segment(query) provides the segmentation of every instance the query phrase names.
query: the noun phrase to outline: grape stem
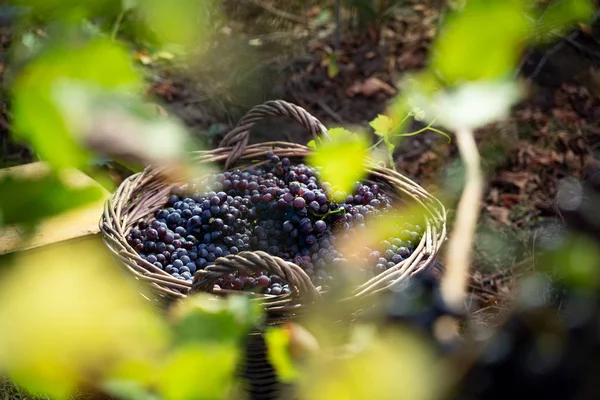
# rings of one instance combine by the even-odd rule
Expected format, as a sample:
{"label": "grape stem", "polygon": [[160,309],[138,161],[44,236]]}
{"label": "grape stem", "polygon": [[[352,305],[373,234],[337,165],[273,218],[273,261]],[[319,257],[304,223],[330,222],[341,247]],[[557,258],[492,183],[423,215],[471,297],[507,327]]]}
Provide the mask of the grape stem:
{"label": "grape stem", "polygon": [[322,220],[323,220],[330,215],[333,215],[341,213],[345,215],[345,210],[344,208],[340,208],[336,210],[331,210],[324,214],[320,214],[310,211],[312,214],[318,217]]}
{"label": "grape stem", "polygon": [[469,267],[471,256],[471,249],[476,228],[483,191],[483,177],[480,164],[480,157],[472,129],[463,128],[456,131],[456,141],[459,152],[465,166],[466,182],[458,206],[453,228],[449,240],[447,255],[447,268],[441,286],[442,296],[448,306],[459,309],[464,305],[469,274]]}

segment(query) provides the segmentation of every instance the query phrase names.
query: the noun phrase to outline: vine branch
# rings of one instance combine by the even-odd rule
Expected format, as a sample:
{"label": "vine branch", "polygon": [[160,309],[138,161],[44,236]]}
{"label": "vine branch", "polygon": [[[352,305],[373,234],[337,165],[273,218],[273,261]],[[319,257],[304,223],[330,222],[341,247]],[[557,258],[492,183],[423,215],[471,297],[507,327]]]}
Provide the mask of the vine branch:
{"label": "vine branch", "polygon": [[459,152],[466,169],[466,180],[462,195],[459,202],[453,229],[449,240],[447,256],[447,268],[441,286],[442,297],[451,308],[460,309],[464,304],[469,274],[469,268],[471,257],[471,249],[476,228],[483,191],[483,177],[480,164],[480,156],[475,141],[473,131],[469,129],[459,129],[456,133],[456,141]]}

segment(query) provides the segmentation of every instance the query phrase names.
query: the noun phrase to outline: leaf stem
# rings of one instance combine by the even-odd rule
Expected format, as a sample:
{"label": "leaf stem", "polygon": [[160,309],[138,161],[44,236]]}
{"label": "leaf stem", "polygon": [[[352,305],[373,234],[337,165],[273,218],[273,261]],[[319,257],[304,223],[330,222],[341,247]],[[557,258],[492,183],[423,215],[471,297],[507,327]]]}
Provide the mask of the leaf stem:
{"label": "leaf stem", "polygon": [[475,141],[472,129],[461,129],[456,132],[456,140],[458,149],[466,169],[466,182],[459,202],[453,229],[450,236],[446,258],[447,262],[447,269],[442,281],[441,288],[442,296],[448,305],[453,308],[459,309],[463,307],[466,294],[471,256],[471,250],[475,233],[483,192],[483,178],[480,163],[480,156]]}
{"label": "leaf stem", "polygon": [[113,26],[111,33],[111,40],[114,41],[116,40],[118,32],[123,21],[126,13],[127,11],[124,7],[119,14]]}

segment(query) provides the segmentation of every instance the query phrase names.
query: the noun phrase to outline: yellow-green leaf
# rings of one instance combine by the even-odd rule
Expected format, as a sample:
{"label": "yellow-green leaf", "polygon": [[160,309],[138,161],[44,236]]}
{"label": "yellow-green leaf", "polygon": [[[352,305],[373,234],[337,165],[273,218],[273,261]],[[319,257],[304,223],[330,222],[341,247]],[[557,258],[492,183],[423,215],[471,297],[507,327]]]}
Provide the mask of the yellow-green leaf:
{"label": "yellow-green leaf", "polygon": [[230,343],[226,345],[214,343],[209,346],[205,344],[190,344],[179,347],[172,352],[167,360],[158,380],[158,390],[164,399],[180,400],[195,399],[222,399],[229,398],[239,357],[238,347]]}
{"label": "yellow-green leaf", "polygon": [[312,149],[316,148],[316,142],[313,138],[313,140],[311,140],[307,143],[307,147],[314,148]]}
{"label": "yellow-green leaf", "polygon": [[368,124],[374,129],[376,135],[381,136],[387,136],[394,128],[393,124],[393,120],[389,117],[385,115],[380,115]]}
{"label": "yellow-green leaf", "polygon": [[122,361],[137,360],[143,364],[160,358],[170,340],[169,332],[163,321],[151,306],[140,294],[144,289],[119,271],[103,245],[94,241],[90,243],[70,243],[18,255],[12,268],[0,279],[0,370],[9,375],[21,386],[36,393],[44,393],[56,398],[65,398],[78,385],[88,380],[103,376]]}
{"label": "yellow-green leaf", "polygon": [[500,79],[511,75],[521,56],[521,51],[529,32],[530,22],[526,17],[525,10],[526,2],[519,0],[490,1],[486,0],[469,0],[463,9],[454,12],[449,15],[433,46],[432,53],[432,68],[440,73],[449,84],[486,79]]}
{"label": "yellow-green leaf", "polygon": [[329,131],[331,137],[331,141],[325,141],[308,156],[308,163],[313,166],[318,168],[321,173],[322,180],[331,183],[333,188],[334,198],[339,201],[343,193],[347,193],[351,191],[354,182],[362,180],[366,173],[365,169],[368,156],[369,141],[364,134],[352,134],[348,131],[342,128],[336,128]]}
{"label": "yellow-green leaf", "polygon": [[273,364],[276,369],[280,379],[285,382],[291,382],[298,378],[298,372],[293,363],[290,351],[290,333],[284,328],[277,327],[279,328],[270,328],[265,331],[265,340],[267,345],[269,361]]}
{"label": "yellow-green leaf", "polygon": [[[142,79],[135,70],[128,51],[123,47],[107,39],[100,38],[76,47],[61,45],[52,48],[44,55],[26,67],[17,79],[12,89],[14,101],[13,106],[13,126],[15,135],[31,144],[42,159],[56,167],[61,168],[72,166],[84,167],[90,155],[83,149],[79,140],[79,133],[70,128],[62,109],[57,104],[56,89],[66,82],[83,82],[91,86],[122,93],[142,92]],[[73,107],[77,106],[77,98],[70,100]]]}

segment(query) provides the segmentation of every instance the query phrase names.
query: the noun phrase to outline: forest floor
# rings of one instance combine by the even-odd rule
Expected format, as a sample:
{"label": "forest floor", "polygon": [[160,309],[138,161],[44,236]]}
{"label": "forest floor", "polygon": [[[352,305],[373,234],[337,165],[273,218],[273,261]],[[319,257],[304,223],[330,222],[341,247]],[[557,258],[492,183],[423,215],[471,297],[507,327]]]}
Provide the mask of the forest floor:
{"label": "forest floor", "polygon": [[[148,92],[163,105],[166,111],[181,118],[195,135],[216,147],[224,134],[253,106],[272,99],[282,99],[303,107],[327,126],[344,125],[367,126],[400,91],[396,84],[405,73],[419,70],[426,62],[430,43],[436,35],[440,12],[422,1],[404,6],[373,27],[358,30],[342,25],[336,68],[331,67],[336,38],[332,16],[319,7],[283,10],[248,1],[245,6],[229,5],[231,21],[222,31],[217,45],[191,68],[182,69],[169,62],[153,62],[142,50],[135,56],[147,67],[151,88]],[[519,73],[532,84],[528,98],[515,107],[509,120],[480,129],[477,134],[487,179],[487,186],[476,243],[471,287],[480,307],[496,304],[509,294],[521,268],[530,268],[536,250],[549,245],[562,228],[561,216],[556,207],[556,199],[563,182],[600,179],[589,174],[600,158],[600,68],[600,24],[586,29],[574,32],[547,48],[526,52]],[[394,153],[396,169],[453,205],[460,192],[462,170],[455,145],[438,134],[426,133],[404,139]],[[309,139],[307,133],[293,122],[279,120],[265,123],[253,132],[252,141],[286,140],[305,144]],[[0,122],[0,163],[4,166],[31,161],[31,155],[27,148],[11,142],[8,135],[10,128],[4,102]],[[7,49],[9,33],[0,29],[0,49]]]}

